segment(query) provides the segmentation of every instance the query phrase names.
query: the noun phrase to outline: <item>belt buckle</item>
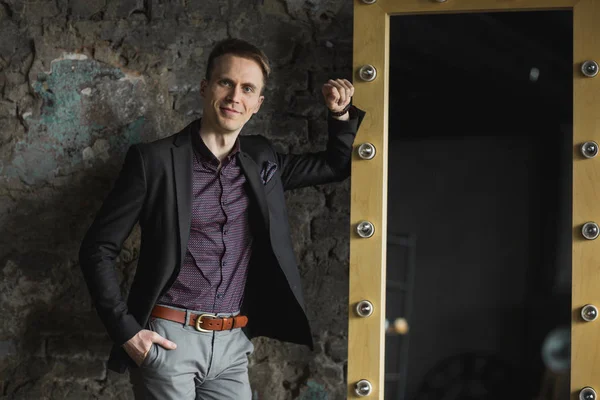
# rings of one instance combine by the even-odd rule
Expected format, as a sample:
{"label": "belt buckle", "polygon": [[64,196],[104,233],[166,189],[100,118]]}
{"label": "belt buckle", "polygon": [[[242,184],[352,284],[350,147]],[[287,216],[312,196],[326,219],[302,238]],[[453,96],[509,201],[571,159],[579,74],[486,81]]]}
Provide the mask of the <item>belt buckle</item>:
{"label": "belt buckle", "polygon": [[198,316],[196,320],[195,325],[196,330],[200,331],[201,332],[211,332],[210,330],[204,329],[200,327],[201,322],[203,317],[212,317],[216,318],[217,317],[216,314],[205,313]]}

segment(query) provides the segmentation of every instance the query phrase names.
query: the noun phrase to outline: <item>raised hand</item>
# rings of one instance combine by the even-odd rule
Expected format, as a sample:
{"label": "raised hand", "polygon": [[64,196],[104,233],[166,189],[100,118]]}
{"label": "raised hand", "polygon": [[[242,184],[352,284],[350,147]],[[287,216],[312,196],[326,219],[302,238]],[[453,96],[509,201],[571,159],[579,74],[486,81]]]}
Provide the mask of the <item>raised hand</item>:
{"label": "raised hand", "polygon": [[337,79],[333,80],[331,79],[322,86],[322,91],[327,108],[333,112],[341,112],[349,104],[354,93],[354,88],[351,82],[345,79]]}

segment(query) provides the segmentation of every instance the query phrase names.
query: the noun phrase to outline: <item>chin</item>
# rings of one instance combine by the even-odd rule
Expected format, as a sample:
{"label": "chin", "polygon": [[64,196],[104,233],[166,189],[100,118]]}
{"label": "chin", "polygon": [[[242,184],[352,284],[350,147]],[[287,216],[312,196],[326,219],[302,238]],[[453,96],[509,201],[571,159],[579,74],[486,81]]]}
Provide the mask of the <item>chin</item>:
{"label": "chin", "polygon": [[233,132],[238,130],[242,128],[240,127],[243,127],[243,123],[242,125],[235,123],[221,123],[220,126],[221,127],[223,131],[229,132]]}

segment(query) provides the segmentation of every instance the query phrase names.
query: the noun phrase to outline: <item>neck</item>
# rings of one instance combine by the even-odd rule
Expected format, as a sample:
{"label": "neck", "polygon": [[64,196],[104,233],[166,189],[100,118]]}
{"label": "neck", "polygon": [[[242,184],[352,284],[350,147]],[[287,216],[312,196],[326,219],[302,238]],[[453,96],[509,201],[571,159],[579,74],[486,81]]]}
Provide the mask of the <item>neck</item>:
{"label": "neck", "polygon": [[201,123],[200,132],[199,131],[200,136],[207,147],[221,162],[231,151],[240,132],[224,133],[217,132],[205,126],[204,123]]}

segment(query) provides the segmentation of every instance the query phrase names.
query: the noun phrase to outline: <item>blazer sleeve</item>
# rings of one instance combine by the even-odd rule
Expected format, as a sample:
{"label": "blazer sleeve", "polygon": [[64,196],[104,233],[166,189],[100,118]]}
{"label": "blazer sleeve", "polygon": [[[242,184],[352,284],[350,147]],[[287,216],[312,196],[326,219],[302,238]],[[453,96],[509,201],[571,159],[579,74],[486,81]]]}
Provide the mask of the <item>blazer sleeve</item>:
{"label": "blazer sleeve", "polygon": [[341,121],[328,116],[328,143],[325,151],[297,155],[276,153],[277,161],[284,190],[288,190],[344,180],[350,175],[350,171],[353,143],[365,113],[353,105],[350,109],[350,119],[346,121]]}
{"label": "blazer sleeve", "polygon": [[115,259],[119,255],[124,240],[128,237],[139,218],[145,200],[146,190],[146,181],[143,157],[138,145],[132,145],[128,150],[121,170],[112,188],[84,237],[79,252],[79,259],[82,272],[98,314],[112,340],[120,346],[142,329],[139,324],[132,315],[128,313],[128,308],[121,294],[119,282],[115,268]]}

